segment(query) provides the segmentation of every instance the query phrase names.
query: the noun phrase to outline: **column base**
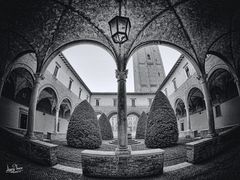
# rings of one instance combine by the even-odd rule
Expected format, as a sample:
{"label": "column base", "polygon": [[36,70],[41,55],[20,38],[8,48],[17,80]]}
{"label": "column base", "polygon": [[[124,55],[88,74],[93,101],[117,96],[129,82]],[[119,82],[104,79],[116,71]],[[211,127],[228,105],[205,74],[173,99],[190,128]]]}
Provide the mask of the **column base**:
{"label": "column base", "polygon": [[192,130],[190,129],[189,129],[185,131],[185,138],[194,138],[194,135]]}
{"label": "column base", "polygon": [[213,138],[218,136],[219,135],[215,132],[216,133],[208,133],[206,137],[209,138]]}
{"label": "column base", "polygon": [[132,150],[130,145],[129,145],[125,147],[117,147],[115,151],[116,156],[130,156],[131,154],[131,152]]}
{"label": "column base", "polygon": [[31,140],[29,139],[33,140],[37,140],[37,138],[34,134],[33,132],[27,132],[24,137],[25,137],[25,139]]}

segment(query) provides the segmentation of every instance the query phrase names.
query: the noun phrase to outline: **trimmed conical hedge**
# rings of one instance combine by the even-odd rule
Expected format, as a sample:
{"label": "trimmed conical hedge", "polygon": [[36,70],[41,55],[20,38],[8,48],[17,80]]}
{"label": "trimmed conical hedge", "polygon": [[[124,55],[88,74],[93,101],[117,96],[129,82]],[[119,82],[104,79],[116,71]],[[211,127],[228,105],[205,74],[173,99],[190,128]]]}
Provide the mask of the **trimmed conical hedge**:
{"label": "trimmed conical hedge", "polygon": [[147,122],[147,115],[144,111],[139,118],[137,125],[136,135],[135,138],[138,139],[145,139],[146,130]]}
{"label": "trimmed conical hedge", "polygon": [[158,148],[167,147],[176,144],[178,140],[178,134],[177,121],[173,110],[169,102],[167,97],[162,93],[160,89],[157,92],[150,110],[147,123],[147,128],[146,132],[145,143],[148,148]]}
{"label": "trimmed conical hedge", "polygon": [[112,140],[113,138],[113,134],[111,125],[106,115],[104,113],[100,116],[99,120],[99,124],[101,132],[102,138],[104,140]]}
{"label": "trimmed conical hedge", "polygon": [[92,149],[100,147],[102,142],[100,130],[97,118],[95,112],[89,103],[85,100],[84,100],[75,108],[70,120],[68,127],[67,134],[67,141],[68,145],[73,147],[80,148]]}

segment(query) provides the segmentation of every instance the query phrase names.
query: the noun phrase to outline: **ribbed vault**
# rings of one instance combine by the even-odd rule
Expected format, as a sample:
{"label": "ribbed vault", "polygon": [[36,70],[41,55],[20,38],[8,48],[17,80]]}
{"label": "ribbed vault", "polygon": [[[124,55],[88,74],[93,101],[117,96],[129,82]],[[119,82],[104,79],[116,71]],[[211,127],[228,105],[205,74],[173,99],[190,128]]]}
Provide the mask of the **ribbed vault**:
{"label": "ribbed vault", "polygon": [[71,42],[80,41],[87,41],[96,42],[106,48],[115,58],[118,68],[126,66],[127,60],[134,51],[147,42],[162,42],[175,45],[181,49],[191,57],[204,73],[204,62],[207,53],[212,52],[216,54],[221,54],[225,57],[225,61],[236,69],[239,69],[239,53],[240,35],[239,30],[240,24],[239,19],[240,13],[237,4],[237,0],[145,0],[141,1],[131,0],[123,0],[122,14],[129,17],[132,25],[129,40],[122,45],[122,58],[117,58],[119,54],[118,44],[114,44],[110,36],[108,21],[118,14],[118,2],[115,0],[100,0],[97,2],[93,0],[51,0],[47,1],[37,0],[8,0],[0,3],[0,60],[3,67],[10,62],[14,61],[15,57],[22,52],[29,51],[36,53],[38,64],[37,71],[40,72],[49,59],[50,56]]}

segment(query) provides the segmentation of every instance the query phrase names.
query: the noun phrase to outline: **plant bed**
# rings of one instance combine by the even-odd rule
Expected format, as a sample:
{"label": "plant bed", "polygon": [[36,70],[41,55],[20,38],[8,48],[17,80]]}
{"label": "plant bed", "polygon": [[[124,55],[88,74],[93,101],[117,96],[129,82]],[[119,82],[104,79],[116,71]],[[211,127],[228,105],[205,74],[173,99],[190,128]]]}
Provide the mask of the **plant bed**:
{"label": "plant bed", "polygon": [[[67,146],[67,145],[66,141],[52,141],[50,142],[59,145],[57,155],[60,164],[77,168],[81,168],[81,152],[86,149],[83,149],[75,148]],[[191,139],[180,138],[177,144],[174,146],[166,148],[161,148],[165,151],[164,154],[164,166],[168,166],[180,163],[186,161],[186,152],[185,143],[191,142],[195,140]],[[115,151],[117,144],[115,144],[103,143],[100,147],[95,150],[104,151]],[[132,151],[144,150],[148,149],[145,145],[144,143],[140,143],[136,144],[131,144]]]}
{"label": "plant bed", "polygon": [[[142,142],[132,139],[128,139],[128,145],[139,144]],[[118,145],[118,140],[114,140],[110,142],[109,143],[109,144]]]}

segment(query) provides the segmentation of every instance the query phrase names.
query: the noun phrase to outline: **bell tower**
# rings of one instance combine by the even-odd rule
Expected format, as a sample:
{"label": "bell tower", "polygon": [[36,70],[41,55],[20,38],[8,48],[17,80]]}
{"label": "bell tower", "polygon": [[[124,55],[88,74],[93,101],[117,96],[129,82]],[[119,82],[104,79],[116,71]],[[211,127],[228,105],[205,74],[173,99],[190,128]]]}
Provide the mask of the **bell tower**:
{"label": "bell tower", "polygon": [[152,45],[139,49],[133,56],[133,61],[134,81],[134,88],[135,92],[156,92],[158,88],[165,78],[165,73],[159,48],[158,47],[157,45]]}

